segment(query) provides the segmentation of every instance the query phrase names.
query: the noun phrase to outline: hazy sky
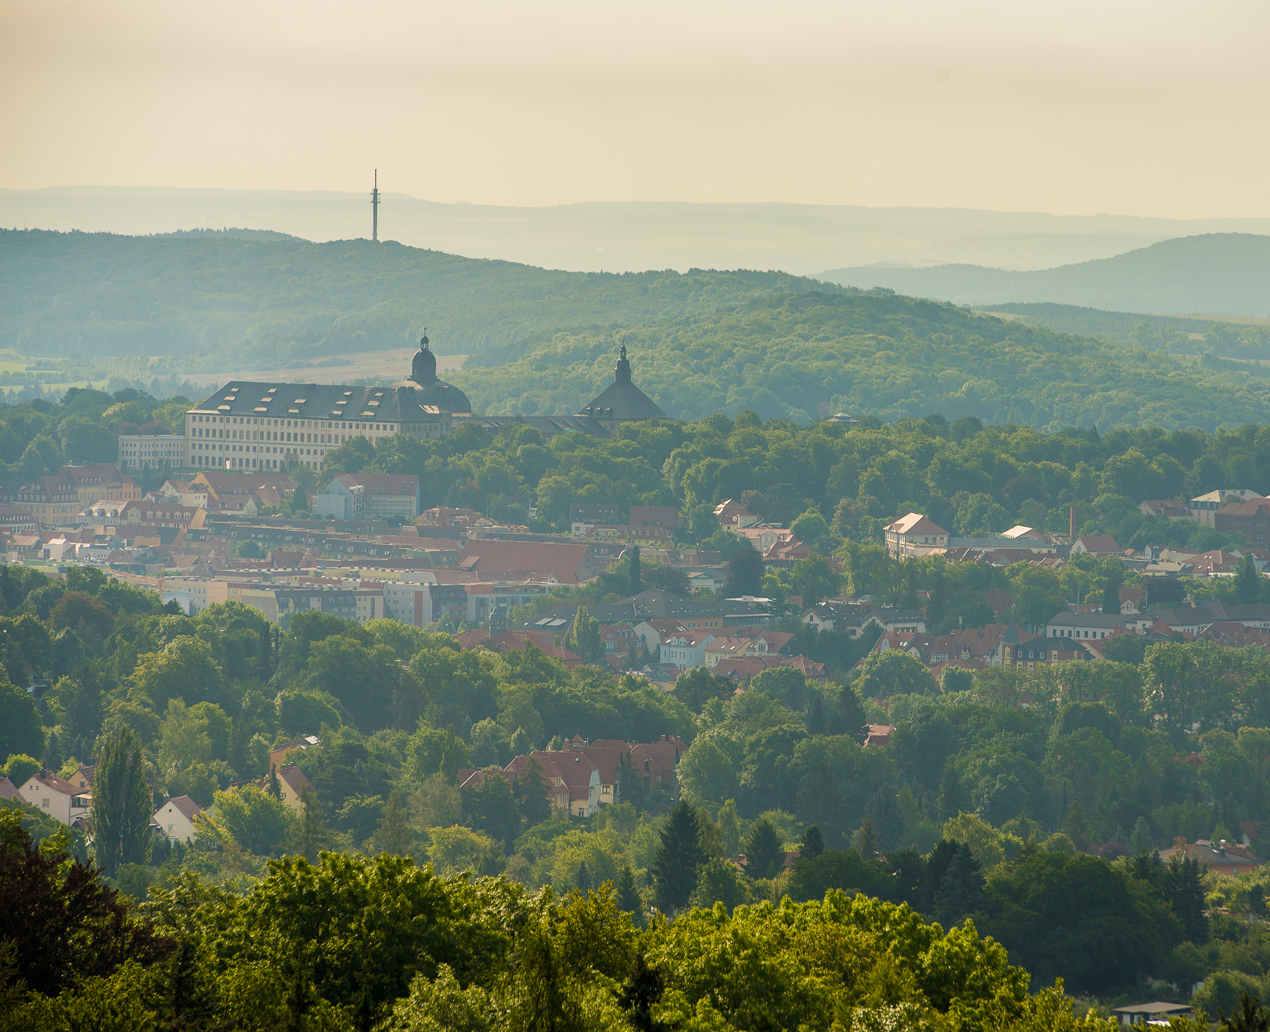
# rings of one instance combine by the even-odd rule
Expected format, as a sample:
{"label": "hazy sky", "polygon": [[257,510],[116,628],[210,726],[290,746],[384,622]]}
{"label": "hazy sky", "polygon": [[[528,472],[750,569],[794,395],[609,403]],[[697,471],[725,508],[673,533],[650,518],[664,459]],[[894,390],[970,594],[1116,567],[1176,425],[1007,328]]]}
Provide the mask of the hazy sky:
{"label": "hazy sky", "polygon": [[1270,3],[1055,3],[271,3],[1,3],[0,12],[0,187],[126,185],[323,190],[365,190],[376,165],[383,189],[439,201],[531,205],[600,200],[779,201],[1197,217],[1270,215]]}

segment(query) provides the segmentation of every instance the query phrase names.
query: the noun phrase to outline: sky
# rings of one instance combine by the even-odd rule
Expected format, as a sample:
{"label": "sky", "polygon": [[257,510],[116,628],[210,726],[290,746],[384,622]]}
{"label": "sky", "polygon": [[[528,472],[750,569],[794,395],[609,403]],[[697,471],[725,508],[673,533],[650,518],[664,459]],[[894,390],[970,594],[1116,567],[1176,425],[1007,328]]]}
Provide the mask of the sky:
{"label": "sky", "polygon": [[377,166],[381,188],[435,201],[530,206],[587,201],[783,202],[880,206],[940,206],[1076,214],[1108,213],[1179,218],[1270,216],[1265,170],[1270,166],[1270,3],[686,3],[7,3],[0,4],[0,187],[18,189],[79,185],[335,191],[364,190]]}

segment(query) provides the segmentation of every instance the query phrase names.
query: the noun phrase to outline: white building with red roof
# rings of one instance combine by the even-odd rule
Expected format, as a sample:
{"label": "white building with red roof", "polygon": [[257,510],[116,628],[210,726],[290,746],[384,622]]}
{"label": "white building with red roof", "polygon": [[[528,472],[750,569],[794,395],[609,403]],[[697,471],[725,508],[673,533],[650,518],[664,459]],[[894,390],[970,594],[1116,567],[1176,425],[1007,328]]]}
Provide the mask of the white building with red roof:
{"label": "white building with red roof", "polygon": [[185,842],[189,842],[197,838],[195,819],[203,808],[187,795],[169,798],[152,816],[153,823],[170,839]]}
{"label": "white building with red roof", "polygon": [[19,793],[24,802],[34,806],[47,816],[69,826],[77,819],[87,814],[91,807],[91,791],[86,791],[48,770],[30,776],[19,789]]}
{"label": "white building with red roof", "polygon": [[948,547],[949,533],[922,514],[910,512],[889,524],[884,530],[886,543],[889,554],[898,559],[922,556]]}

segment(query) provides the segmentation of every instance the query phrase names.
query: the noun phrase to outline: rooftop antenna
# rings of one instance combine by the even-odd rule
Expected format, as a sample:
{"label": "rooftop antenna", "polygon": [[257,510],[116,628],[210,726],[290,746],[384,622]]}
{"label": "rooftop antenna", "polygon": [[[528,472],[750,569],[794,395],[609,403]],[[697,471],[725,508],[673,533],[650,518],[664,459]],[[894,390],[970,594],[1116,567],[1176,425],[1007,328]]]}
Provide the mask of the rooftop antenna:
{"label": "rooftop antenna", "polygon": [[381,198],[380,192],[377,187],[377,168],[374,173],[374,187],[372,191],[371,200],[373,217],[372,224],[372,242],[378,242],[377,219],[378,221],[378,208]]}

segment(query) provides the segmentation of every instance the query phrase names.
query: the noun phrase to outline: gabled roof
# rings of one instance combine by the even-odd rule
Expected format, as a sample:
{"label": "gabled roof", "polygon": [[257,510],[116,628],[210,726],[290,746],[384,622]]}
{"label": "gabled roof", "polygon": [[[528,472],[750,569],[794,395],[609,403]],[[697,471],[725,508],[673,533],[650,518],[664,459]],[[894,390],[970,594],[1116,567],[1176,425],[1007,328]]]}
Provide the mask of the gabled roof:
{"label": "gabled roof", "polygon": [[0,775],[0,799],[10,799],[21,798],[20,792],[7,777]]}
{"label": "gabled roof", "polygon": [[188,820],[193,822],[196,816],[204,809],[186,794],[171,798],[156,811],[156,818],[165,808],[170,807],[174,808]]}
{"label": "gabled roof", "polygon": [[948,531],[940,527],[923,514],[911,512],[894,521],[884,529],[891,532],[904,535],[919,534],[937,536],[948,536]]}
{"label": "gabled roof", "polygon": [[294,764],[284,764],[277,768],[278,779],[283,782],[298,795],[303,790],[312,790],[312,784],[299,767]]}

